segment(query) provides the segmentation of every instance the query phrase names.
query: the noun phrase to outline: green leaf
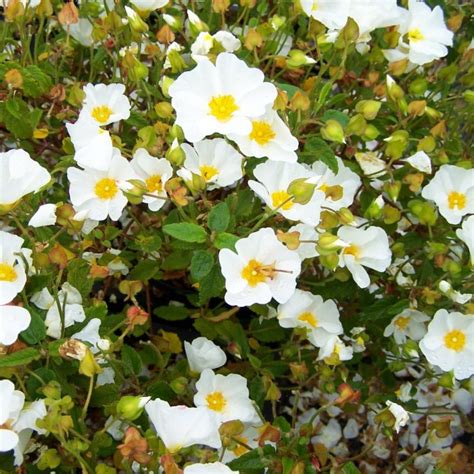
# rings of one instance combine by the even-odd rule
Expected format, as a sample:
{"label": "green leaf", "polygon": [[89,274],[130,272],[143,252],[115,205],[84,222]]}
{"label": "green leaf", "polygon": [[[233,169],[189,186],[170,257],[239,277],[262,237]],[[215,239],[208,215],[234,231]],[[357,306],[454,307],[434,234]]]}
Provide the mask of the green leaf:
{"label": "green leaf", "polygon": [[223,232],[223,233],[218,234],[216,238],[213,243],[216,248],[220,249],[227,248],[233,250],[235,250],[235,245],[236,243],[239,239],[239,237],[232,234],[227,233]]}
{"label": "green leaf", "polygon": [[105,384],[94,389],[93,394],[91,400],[91,406],[96,407],[101,407],[112,404],[117,401],[120,397],[119,390],[117,386],[113,384]]}
{"label": "green leaf", "polygon": [[142,260],[133,268],[128,277],[133,280],[137,280],[146,281],[154,277],[158,271],[159,267],[157,262],[153,260]]}
{"label": "green leaf", "polygon": [[252,319],[250,326],[250,332],[253,337],[262,342],[277,342],[285,339],[286,337],[285,330],[281,327],[276,319],[272,319],[264,320],[260,323],[258,319]]}
{"label": "green leaf", "polygon": [[46,335],[46,328],[43,319],[40,314],[39,310],[33,307],[28,307],[31,317],[31,321],[29,327],[24,331],[20,335],[21,339],[30,345],[36,344],[45,339]]}
{"label": "green leaf", "polygon": [[360,470],[357,468],[353,462],[345,463],[342,469],[344,474],[360,474]]}
{"label": "green leaf", "polygon": [[68,269],[67,280],[68,282],[79,291],[83,299],[87,299],[89,296],[92,289],[93,283],[93,279],[89,275],[89,264],[85,261],[81,259],[74,259],[68,263],[67,271]]}
{"label": "green leaf", "polygon": [[33,135],[33,131],[39,121],[42,113],[39,109],[35,111],[31,111],[26,102],[19,98],[11,98],[1,105],[1,113],[7,129],[17,138],[24,139],[29,138]]}
{"label": "green leaf", "polygon": [[304,148],[303,154],[313,157],[313,161],[321,161],[327,165],[330,170],[337,174],[338,170],[338,163],[336,159],[335,155],[333,151],[330,147],[325,141],[318,137],[310,137],[306,142]]}
{"label": "green leaf", "polygon": [[271,446],[267,445],[262,448],[257,448],[240,456],[229,463],[228,466],[233,470],[256,469],[261,469],[267,467],[270,461],[270,460],[265,457],[271,455],[275,454],[275,449]]}
{"label": "green leaf", "polygon": [[208,225],[211,230],[218,232],[222,232],[226,230],[230,222],[230,217],[231,219],[229,208],[225,202],[222,202],[212,208],[209,214],[208,219]]}
{"label": "green leaf", "polygon": [[189,223],[175,223],[166,225],[163,228],[164,233],[165,233],[176,239],[187,242],[194,242],[201,243],[205,242],[207,238],[207,234],[205,230],[201,227],[195,224]]}
{"label": "green leaf", "polygon": [[130,346],[124,345],[121,350],[122,358],[123,363],[129,368],[131,372],[137,375],[141,372],[142,366],[143,365],[140,357],[138,353]]}
{"label": "green leaf", "polygon": [[13,367],[21,366],[22,365],[26,365],[40,357],[40,353],[37,349],[31,348],[27,348],[4,356],[0,356],[0,368]]}
{"label": "green leaf", "polygon": [[346,127],[348,125],[349,121],[350,120],[348,116],[342,112],[338,110],[328,110],[323,114],[322,119],[322,120],[326,122],[329,120],[335,120],[339,122],[342,126],[342,127]]}
{"label": "green leaf", "polygon": [[147,395],[152,397],[153,399],[158,398],[169,402],[173,400],[176,396],[172,389],[170,388],[168,384],[162,381],[157,381],[149,386],[146,392]]}
{"label": "green leaf", "polygon": [[199,304],[205,304],[210,298],[220,296],[221,293],[224,287],[224,279],[221,273],[220,267],[216,264],[207,276],[200,280],[199,297]]}
{"label": "green leaf", "polygon": [[191,275],[195,280],[199,281],[210,273],[214,264],[214,259],[212,254],[205,250],[199,250],[194,253],[191,262]]}
{"label": "green leaf", "polygon": [[162,306],[158,307],[153,311],[154,315],[155,315],[162,319],[169,321],[177,321],[186,319],[189,315],[189,311],[186,307],[182,306],[172,305],[167,306]]}
{"label": "green leaf", "polygon": [[37,66],[31,65],[21,69],[21,73],[23,77],[23,91],[25,96],[34,97],[38,97],[46,93],[51,89],[53,84],[51,78],[42,70]]}

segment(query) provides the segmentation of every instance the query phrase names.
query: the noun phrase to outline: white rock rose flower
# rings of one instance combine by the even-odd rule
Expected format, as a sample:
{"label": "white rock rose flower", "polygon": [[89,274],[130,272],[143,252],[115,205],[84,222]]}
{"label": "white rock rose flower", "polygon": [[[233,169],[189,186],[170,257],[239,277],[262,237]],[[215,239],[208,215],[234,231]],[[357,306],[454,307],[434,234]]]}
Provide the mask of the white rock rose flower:
{"label": "white rock rose flower", "polygon": [[163,7],[167,5],[169,2],[169,0],[130,0],[133,5],[139,10],[145,12],[153,11]]}
{"label": "white rock rose flower", "polygon": [[205,407],[213,413],[219,421],[224,422],[235,420],[239,420],[243,422],[252,422],[258,419],[257,414],[249,395],[249,391],[247,385],[247,379],[237,374],[230,374],[226,376],[218,374],[216,375],[211,369],[205,369],[196,383],[197,392],[194,397],[194,404],[199,407]]}
{"label": "white rock rose flower", "polygon": [[213,463],[203,464],[195,464],[189,465],[185,467],[183,473],[186,474],[238,474],[238,471],[234,471],[224,464],[218,462]]}
{"label": "white rock rose flower", "polygon": [[474,266],[474,216],[470,216],[464,220],[462,224],[461,229],[457,229],[456,232],[457,237],[463,241],[467,247],[469,251],[470,255],[470,261],[472,266]]}
{"label": "white rock rose flower", "polygon": [[438,207],[440,214],[451,224],[459,224],[463,216],[474,213],[474,169],[466,169],[451,165],[443,165],[436,173],[431,181],[422,189],[422,195],[424,198],[435,202]]}
{"label": "white rock rose flower", "polygon": [[14,343],[17,339],[20,333],[28,328],[31,321],[31,317],[29,311],[23,307],[7,305],[0,306],[0,344],[8,346]]}
{"label": "white rock rose flower", "polygon": [[50,181],[51,177],[48,171],[31,158],[27,152],[21,149],[16,149],[6,152],[0,152],[0,208],[5,207],[14,206],[20,199],[28,194],[37,192]]}
{"label": "white rock rose flower", "polygon": [[219,423],[215,415],[205,407],[189,408],[185,406],[171,406],[163,400],[157,399],[149,401],[144,407],[158,435],[165,445],[168,451],[175,453],[181,449],[189,446],[198,445],[204,445],[218,449],[221,447],[221,441],[218,429]]}
{"label": "white rock rose flower", "polygon": [[417,341],[421,339],[425,335],[426,331],[425,322],[429,321],[430,318],[425,314],[419,311],[411,309],[404,309],[401,313],[394,317],[384,331],[384,336],[387,337],[393,336],[398,345],[406,342],[407,338]]}
{"label": "white rock rose flower", "polygon": [[358,286],[362,288],[367,288],[370,284],[370,279],[369,275],[364,267],[370,268],[380,272],[386,270],[390,264],[392,254],[389,245],[388,237],[386,233],[382,228],[376,227],[368,227],[365,229],[356,228],[348,226],[342,226],[338,231],[337,235],[341,241],[346,244],[340,253],[339,266],[348,268]]}
{"label": "white rock rose flower", "polygon": [[264,74],[258,69],[248,67],[246,63],[230,53],[220,53],[217,58],[215,66],[210,60],[201,60],[193,70],[182,73],[169,89],[169,94],[172,99],[172,104],[177,113],[176,124],[182,127],[187,140],[194,142],[201,140],[208,135],[215,133],[227,134],[236,132],[244,134],[250,133],[252,129],[251,119],[263,115],[267,106],[273,103],[277,95],[277,90],[272,84],[264,82]]}
{"label": "white rock rose flower", "polygon": [[395,423],[394,428],[397,433],[399,433],[401,427],[406,426],[410,419],[408,412],[400,405],[391,401],[387,400],[386,404],[389,410],[395,418]]}
{"label": "white rock rose flower", "polygon": [[183,164],[183,168],[176,173],[186,181],[192,181],[192,174],[200,176],[207,184],[209,190],[211,190],[232,185],[242,178],[243,174],[242,170],[243,156],[238,152],[228,143],[223,139],[216,138],[211,140],[204,140],[196,142],[192,146],[187,143],[180,145],[185,154],[185,160]]}
{"label": "white rock rose flower", "polygon": [[235,246],[236,252],[229,249],[222,249],[219,253],[219,259],[222,273],[225,278],[226,291],[225,300],[229,305],[244,306],[249,306],[255,303],[266,304],[273,298],[280,303],[287,302],[296,288],[296,279],[301,269],[301,261],[297,253],[286,248],[277,238],[272,228],[263,228],[247,237],[239,240]]}
{"label": "white rock rose flower", "polygon": [[204,337],[198,337],[190,343],[186,341],[184,343],[185,352],[191,371],[199,373],[206,369],[215,369],[225,365],[227,358],[224,351],[212,341]]}
{"label": "white rock rose flower", "polygon": [[97,125],[102,126],[122,120],[128,119],[130,115],[130,103],[128,99],[124,94],[126,87],[122,84],[98,84],[94,85],[89,83],[83,89],[85,93],[85,97],[82,109],[79,116],[79,120],[84,119],[88,119],[94,121]]}
{"label": "white rock rose flower", "polygon": [[21,259],[22,246],[24,242],[22,238],[4,231],[0,231],[0,306],[8,303],[14,299],[18,293],[22,291],[26,283],[26,275],[24,266]]}
{"label": "white rock rose flower", "polygon": [[300,244],[296,251],[302,260],[315,257],[319,255],[318,251],[316,249],[316,245],[319,239],[319,234],[315,228],[315,227],[305,224],[301,223],[291,227],[288,232],[298,232]]}
{"label": "white rock rose flower", "polygon": [[430,363],[441,368],[445,372],[450,371],[454,371],[454,376],[458,379],[465,379],[474,374],[474,315],[467,315],[457,312],[449,312],[444,309],[440,309],[435,314],[428,327],[428,331],[419,344],[421,350]]}

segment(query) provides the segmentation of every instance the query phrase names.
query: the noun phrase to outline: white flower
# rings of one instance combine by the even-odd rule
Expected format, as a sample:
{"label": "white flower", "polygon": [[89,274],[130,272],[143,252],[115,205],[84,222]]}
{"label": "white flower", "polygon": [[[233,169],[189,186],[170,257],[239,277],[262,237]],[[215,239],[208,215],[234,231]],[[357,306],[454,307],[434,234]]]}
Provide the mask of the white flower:
{"label": "white flower", "polygon": [[256,68],[249,68],[244,61],[229,53],[220,53],[217,58],[215,66],[209,61],[200,61],[193,70],[182,73],[169,89],[169,94],[172,98],[172,104],[177,114],[176,124],[182,127],[187,140],[194,142],[201,140],[206,136],[215,133],[226,134],[236,132],[247,134],[252,131],[251,118],[263,115],[267,106],[272,104],[277,95],[277,90],[272,84],[264,82],[264,74]]}
{"label": "white flower", "polygon": [[305,224],[301,223],[291,227],[288,232],[298,232],[300,244],[296,251],[302,260],[320,255],[316,249],[316,244],[319,239],[319,235],[315,228],[315,227]]}
{"label": "white flower", "polygon": [[200,373],[205,369],[214,369],[225,365],[227,358],[224,351],[212,341],[204,337],[198,337],[192,341],[192,343],[185,341],[184,344],[186,355],[190,369],[194,372]]}
{"label": "white flower", "polygon": [[185,467],[183,473],[186,474],[238,474],[238,471],[234,471],[225,465],[219,462],[213,462],[215,463],[201,464],[195,464],[189,465]]}
{"label": "white flower", "polygon": [[331,449],[335,447],[339,442],[342,436],[342,432],[341,427],[339,423],[336,419],[332,418],[322,429],[320,433],[311,439],[312,443],[316,443],[324,445],[327,449]]}
{"label": "white flower", "polygon": [[468,248],[470,255],[471,266],[472,264],[474,267],[474,216],[470,216],[463,221],[461,228],[456,230],[456,234],[458,238],[462,240]]}
{"label": "white flower", "polygon": [[312,166],[312,171],[318,176],[322,176],[316,181],[317,187],[316,189],[325,193],[329,187],[337,186],[341,187],[342,195],[340,199],[334,200],[330,197],[325,197],[323,206],[336,211],[344,207],[349,207],[353,203],[355,195],[361,185],[361,181],[358,175],[345,166],[342,160],[338,157],[336,157],[338,165],[338,171],[336,175],[328,166],[321,161],[316,161]]}
{"label": "white flower", "polygon": [[198,62],[204,59],[207,59],[207,56],[216,43],[227,52],[231,53],[237,50],[241,47],[241,42],[230,32],[222,30],[212,35],[204,31],[199,33],[199,35],[191,46],[191,56],[194,61]]}
{"label": "white flower", "polygon": [[428,332],[420,342],[420,349],[430,363],[439,367],[444,371],[454,371],[454,376],[458,379],[464,379],[470,377],[474,372],[474,315],[464,315],[458,312],[449,312],[445,309],[441,309],[436,312],[428,327]]}
{"label": "white flower", "polygon": [[351,418],[347,421],[346,425],[343,430],[343,434],[344,438],[349,439],[354,439],[358,437],[359,436],[359,432],[360,430],[359,425],[355,419]]}
{"label": "white flower", "polygon": [[267,161],[258,165],[254,170],[254,176],[258,181],[250,180],[248,184],[251,189],[273,210],[278,208],[278,212],[286,218],[295,221],[300,221],[306,224],[316,226],[320,221],[321,205],[325,197],[325,193],[320,190],[315,190],[309,202],[305,204],[294,203],[291,196],[288,192],[289,185],[295,180],[305,178],[315,178],[316,175],[309,169],[298,163],[291,163]]}
{"label": "white flower", "polygon": [[424,173],[428,174],[432,173],[431,161],[428,155],[423,151],[419,151],[405,159],[401,160],[406,162],[416,169]]}
{"label": "white flower", "polygon": [[300,0],[301,5],[305,13],[318,21],[324,25],[330,30],[339,30],[346,24],[349,14],[351,0]]}
{"label": "white flower", "polygon": [[417,341],[421,339],[426,332],[425,322],[429,320],[429,317],[425,314],[419,311],[411,309],[404,309],[401,313],[394,317],[384,331],[384,336],[387,337],[393,336],[398,345],[406,342],[407,338]]}
{"label": "white flower", "polygon": [[163,7],[169,3],[169,0],[130,0],[131,2],[138,10],[146,12],[149,11],[153,11]]}
{"label": "white flower", "polygon": [[228,143],[223,139],[218,139],[204,140],[194,143],[193,146],[186,144],[181,145],[186,157],[181,170],[177,174],[189,182],[192,178],[191,172],[201,177],[208,185],[209,190],[232,185],[242,178],[242,165],[243,157]]}
{"label": "white flower", "polygon": [[124,157],[122,157],[119,150],[114,148],[113,153],[108,169],[104,170],[97,170],[90,168],[86,168],[83,170],[76,168],[69,168],[67,174],[70,184],[70,198],[76,212],[88,211],[87,216],[88,218],[99,221],[104,220],[108,217],[115,221],[119,219],[127,203],[127,199],[121,190],[130,189],[131,185],[127,181],[136,177],[130,164]]}
{"label": "white flower", "polygon": [[366,288],[370,285],[370,278],[364,266],[375,270],[381,272],[387,269],[391,262],[391,251],[389,247],[388,236],[382,228],[376,227],[368,227],[365,229],[361,229],[348,226],[342,226],[338,231],[337,235],[341,241],[345,242],[346,246],[341,250],[339,264],[340,267],[347,267],[359,287]]}
{"label": "white flower", "polygon": [[0,306],[12,301],[25,285],[26,281],[26,276],[24,266],[21,261],[20,253],[21,253],[24,240],[17,236],[0,230]]}
{"label": "white flower", "polygon": [[9,346],[17,340],[19,334],[30,326],[31,316],[27,309],[17,306],[4,305],[6,306],[0,306],[0,344]]}
{"label": "white flower", "polygon": [[451,165],[442,165],[428,185],[423,188],[422,192],[422,196],[426,199],[434,201],[438,207],[440,214],[451,224],[458,224],[464,215],[474,213],[474,169],[467,170],[463,168]]}
{"label": "white flower", "polygon": [[167,450],[173,453],[178,452],[180,449],[197,444],[209,446],[218,449],[221,447],[221,441],[218,429],[219,425],[217,418],[206,407],[189,408],[185,406],[177,406],[171,407],[167,402],[157,399],[148,402],[144,407],[158,435],[166,446]]}
{"label": "white flower", "polygon": [[213,413],[219,421],[224,422],[235,420],[239,420],[243,422],[250,422],[255,421],[257,415],[255,409],[249,396],[249,391],[247,387],[247,380],[243,377],[237,374],[230,374],[226,376],[216,374],[210,369],[205,369],[196,383],[197,392],[194,397],[194,404],[199,407],[205,407]]}
{"label": "white flower", "polygon": [[360,166],[364,174],[372,178],[379,177],[385,174],[386,170],[386,162],[379,158],[375,152],[368,152],[360,152],[355,154],[356,160]]}
{"label": "white flower", "polygon": [[445,56],[448,54],[447,46],[452,46],[453,42],[453,33],[445,26],[443,11],[438,5],[432,11],[427,4],[421,1],[413,0],[409,0],[409,8],[402,20],[399,29],[401,35],[400,42],[401,47],[406,49],[408,58],[411,63],[418,65],[422,65]]}
{"label": "white flower", "polygon": [[85,97],[82,109],[79,116],[79,120],[87,118],[94,121],[97,125],[102,126],[119,121],[123,119],[128,119],[130,115],[130,103],[128,99],[124,94],[126,87],[122,84],[98,84],[94,85],[89,83],[83,89],[85,93]]}
{"label": "white flower", "polygon": [[107,339],[100,338],[99,330],[101,325],[101,320],[97,318],[92,318],[82,330],[72,335],[71,339],[82,341],[91,344],[91,349],[92,353],[96,354],[101,351],[105,351],[109,349],[110,343]]}
{"label": "white flower", "polygon": [[277,161],[296,162],[297,158],[295,151],[298,147],[298,140],[291,133],[288,127],[279,116],[278,113],[269,106],[264,114],[251,120],[252,127],[249,133],[244,134],[240,131],[228,134],[229,138],[238,144],[240,149],[246,156],[260,158],[267,157],[271,160]]}
{"label": "white flower", "polygon": [[445,294],[449,298],[456,303],[461,304],[465,304],[470,301],[473,295],[468,293],[464,294],[458,291],[453,289],[452,285],[446,280],[440,281],[438,286],[441,292]]}
{"label": "white flower", "polygon": [[94,41],[92,35],[93,30],[93,26],[90,20],[86,18],[79,18],[77,22],[72,24],[67,25],[63,25],[63,28],[77,41],[81,44],[86,47],[90,47]]}
{"label": "white flower", "polygon": [[66,126],[75,150],[74,158],[78,165],[82,167],[102,170],[106,170],[110,165],[113,153],[113,144],[109,132],[101,128],[96,121],[89,120],[88,118],[83,118],[73,123],[67,123]]}
{"label": "white flower", "polygon": [[219,260],[222,272],[225,278],[226,290],[225,300],[229,305],[248,306],[256,303],[263,304],[269,303],[273,296],[280,304],[286,302],[294,292],[296,285],[296,279],[301,269],[301,262],[297,253],[288,249],[279,241],[271,228],[263,228],[247,237],[239,240],[235,246],[236,252],[223,248],[219,253]]}
{"label": "white flower", "polygon": [[35,228],[52,225],[56,223],[57,218],[56,213],[56,208],[57,208],[56,204],[45,204],[40,206],[34,215],[29,219],[28,225]]}
{"label": "white flower", "polygon": [[1,402],[0,407],[0,452],[5,452],[15,448],[19,440],[17,433],[12,428],[14,424],[17,420],[23,407],[25,398],[23,393],[17,390],[12,382],[8,380],[0,380],[0,398]]}
{"label": "white flower", "polygon": [[23,197],[28,194],[38,191],[50,181],[51,177],[48,171],[31,158],[27,152],[21,149],[15,149],[4,153],[0,152],[0,206],[6,206],[13,205]]}
{"label": "white flower", "polygon": [[227,52],[231,53],[237,50],[241,47],[241,43],[239,39],[234,36],[230,31],[220,30],[213,35],[214,40],[218,42],[224,49]]}
{"label": "white flower", "polygon": [[386,404],[389,410],[395,418],[395,423],[394,428],[398,434],[399,430],[400,432],[400,428],[406,426],[410,419],[408,412],[404,408],[398,404],[387,400]]}
{"label": "white flower", "polygon": [[343,330],[342,326],[339,320],[339,312],[335,303],[332,299],[324,301],[321,296],[297,289],[287,302],[278,306],[277,312],[279,324],[285,328],[293,328],[297,327],[306,328],[310,342],[320,348],[326,341],[329,334],[337,335],[342,334]]}
{"label": "white flower", "polygon": [[341,339],[336,335],[329,333],[327,333],[326,341],[320,341],[324,342],[321,346],[318,356],[318,360],[322,360],[331,358],[335,356],[337,357],[339,361],[343,361],[352,359],[353,355],[353,348],[345,345]]}
{"label": "white flower", "polygon": [[146,203],[151,211],[157,211],[166,203],[167,194],[164,188],[167,181],[172,177],[173,171],[171,164],[164,158],[158,158],[151,156],[144,148],[140,148],[135,151],[132,161],[130,163],[133,170],[139,179],[145,183],[148,194],[143,197],[143,202]]}
{"label": "white flower", "polygon": [[61,289],[58,293],[58,301],[55,300],[47,288],[45,288],[32,296],[31,301],[39,308],[47,311],[45,322],[47,329],[47,335],[54,338],[59,339],[61,336],[62,323],[60,310],[58,306],[64,309],[64,328],[70,327],[77,322],[82,322],[86,319],[82,303],[82,298],[78,290],[66,282],[62,285]]}

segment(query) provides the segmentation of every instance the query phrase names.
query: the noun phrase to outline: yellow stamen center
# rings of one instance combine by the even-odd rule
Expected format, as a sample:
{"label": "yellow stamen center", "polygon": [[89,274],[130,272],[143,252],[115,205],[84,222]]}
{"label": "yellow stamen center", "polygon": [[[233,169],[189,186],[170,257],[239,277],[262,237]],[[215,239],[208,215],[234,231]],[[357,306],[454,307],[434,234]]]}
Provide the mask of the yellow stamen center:
{"label": "yellow stamen center", "polygon": [[16,280],[17,278],[17,274],[15,270],[11,265],[4,263],[0,263],[0,281],[12,282]]}
{"label": "yellow stamen center", "polygon": [[212,97],[208,105],[209,106],[210,114],[212,115],[218,120],[222,122],[226,122],[230,120],[235,111],[237,111],[239,108],[235,101],[234,97],[231,95],[220,95]]}
{"label": "yellow stamen center", "polygon": [[200,167],[200,171],[201,175],[207,183],[209,181],[219,173],[219,171],[216,167],[209,165],[203,165],[201,166]]}
{"label": "yellow stamen center", "polygon": [[147,178],[145,181],[147,187],[147,191],[151,193],[155,193],[160,192],[163,190],[163,186],[161,176],[161,175],[156,174],[158,175],[153,175]]}
{"label": "yellow stamen center", "polygon": [[91,116],[98,122],[101,124],[105,124],[109,119],[113,112],[111,108],[106,105],[100,105],[102,106],[97,106],[93,108],[91,112]]}
{"label": "yellow stamen center", "polygon": [[227,402],[224,396],[221,392],[216,391],[216,392],[209,393],[206,397],[207,405],[208,403],[208,408],[215,411],[222,412],[226,406]]}
{"label": "yellow stamen center", "polygon": [[95,192],[97,196],[101,199],[106,200],[112,199],[116,195],[118,191],[118,187],[114,179],[108,178],[103,178],[96,183],[95,188]]}
{"label": "yellow stamen center", "polygon": [[464,209],[466,205],[466,196],[465,194],[454,191],[452,191],[448,196],[448,205],[450,209],[452,209],[456,208],[460,210]]}
{"label": "yellow stamen center", "polygon": [[252,121],[252,130],[249,136],[250,139],[255,141],[260,145],[265,145],[275,138],[276,135],[271,126],[268,122],[262,121]]}
{"label": "yellow stamen center", "polygon": [[352,244],[345,248],[344,247],[343,253],[347,255],[351,255],[355,257],[357,260],[360,256],[361,252],[359,247],[353,244]]}
{"label": "yellow stamen center", "polygon": [[414,28],[408,32],[408,37],[411,43],[412,42],[418,42],[424,39],[425,38],[420,29],[416,28]]}
{"label": "yellow stamen center", "polygon": [[242,277],[246,280],[251,287],[253,287],[265,281],[269,278],[273,278],[275,271],[276,271],[273,265],[264,265],[256,260],[252,258],[248,263],[243,269],[241,273]]}
{"label": "yellow stamen center", "polygon": [[282,190],[280,191],[276,191],[271,194],[272,204],[273,208],[279,208],[283,210],[288,210],[292,208],[294,203],[291,201],[290,196],[287,191]]}
{"label": "yellow stamen center", "polygon": [[299,320],[308,324],[315,329],[318,325],[317,319],[316,317],[313,313],[309,312],[303,312],[298,318]]}
{"label": "yellow stamen center", "polygon": [[453,350],[457,352],[461,351],[464,347],[466,343],[466,337],[463,331],[457,330],[453,330],[445,334],[444,340],[445,346],[449,349]]}
{"label": "yellow stamen center", "polygon": [[410,320],[410,318],[402,316],[400,316],[396,319],[395,324],[400,330],[404,330],[407,327]]}

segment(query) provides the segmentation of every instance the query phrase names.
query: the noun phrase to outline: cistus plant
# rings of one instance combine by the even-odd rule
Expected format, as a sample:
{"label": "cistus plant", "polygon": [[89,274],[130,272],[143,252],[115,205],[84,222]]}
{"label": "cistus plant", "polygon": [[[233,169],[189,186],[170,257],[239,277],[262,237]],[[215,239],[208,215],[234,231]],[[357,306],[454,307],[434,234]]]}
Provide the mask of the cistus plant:
{"label": "cistus plant", "polygon": [[453,0],[129,0],[1,0],[0,16],[0,473],[288,474],[423,473],[473,473],[474,321],[474,172],[472,156],[474,89],[473,5]]}

